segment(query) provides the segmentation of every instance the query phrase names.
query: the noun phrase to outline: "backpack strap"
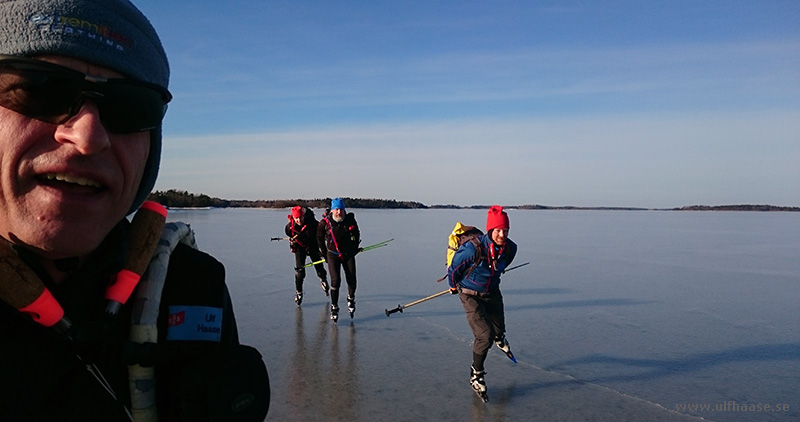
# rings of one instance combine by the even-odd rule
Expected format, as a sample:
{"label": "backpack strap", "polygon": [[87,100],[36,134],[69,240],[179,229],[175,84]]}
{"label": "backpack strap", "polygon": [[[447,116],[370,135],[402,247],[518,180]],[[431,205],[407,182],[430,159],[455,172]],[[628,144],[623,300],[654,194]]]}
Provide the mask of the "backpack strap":
{"label": "backpack strap", "polygon": [[483,257],[483,250],[480,240],[479,242],[479,237],[472,237],[467,240],[473,245],[475,250],[473,263],[467,271],[464,276],[464,278],[468,278],[473,270],[479,265],[480,261]]}
{"label": "backpack strap", "polygon": [[[180,242],[197,250],[194,233],[187,223],[180,222],[170,222],[165,225],[162,234],[150,263],[136,290],[130,335],[130,340],[137,343],[157,343],[158,339],[157,321],[171,253]],[[155,385],[155,373],[153,367],[143,367],[137,364],[128,367],[131,399],[131,411],[136,422],[154,422],[158,420]]]}
{"label": "backpack strap", "polygon": [[334,233],[333,227],[330,221],[326,215],[325,219],[329,229],[331,237],[332,240],[336,249],[335,253],[341,257],[341,252],[337,242],[336,237]]}
{"label": "backpack strap", "polygon": [[292,233],[291,240],[301,246],[302,248],[306,249],[309,247],[300,241],[301,237],[300,236],[309,225],[305,222],[301,225],[303,226],[296,225],[292,217],[289,215],[289,225],[291,233]]}

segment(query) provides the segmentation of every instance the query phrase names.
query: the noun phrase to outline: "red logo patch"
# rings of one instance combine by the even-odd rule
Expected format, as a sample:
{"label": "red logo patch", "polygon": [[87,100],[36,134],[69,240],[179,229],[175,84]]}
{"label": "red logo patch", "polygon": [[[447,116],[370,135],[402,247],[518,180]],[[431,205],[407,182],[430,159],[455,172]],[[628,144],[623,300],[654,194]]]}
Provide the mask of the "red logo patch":
{"label": "red logo patch", "polygon": [[170,314],[168,318],[168,326],[175,326],[182,325],[185,321],[185,311],[182,311],[175,314]]}

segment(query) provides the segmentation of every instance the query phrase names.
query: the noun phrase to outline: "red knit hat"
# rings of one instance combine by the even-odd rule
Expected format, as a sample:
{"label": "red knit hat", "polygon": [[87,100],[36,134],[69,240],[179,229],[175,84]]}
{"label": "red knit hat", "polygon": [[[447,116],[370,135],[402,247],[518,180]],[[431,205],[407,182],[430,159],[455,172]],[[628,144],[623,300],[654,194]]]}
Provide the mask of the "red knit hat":
{"label": "red knit hat", "polygon": [[505,229],[509,229],[510,227],[509,219],[507,214],[500,205],[494,205],[489,209],[488,213],[486,229],[488,233],[489,232],[494,229],[499,228]]}
{"label": "red knit hat", "polygon": [[296,218],[300,218],[302,214],[302,209],[300,206],[296,206],[291,209],[291,213],[292,217]]}

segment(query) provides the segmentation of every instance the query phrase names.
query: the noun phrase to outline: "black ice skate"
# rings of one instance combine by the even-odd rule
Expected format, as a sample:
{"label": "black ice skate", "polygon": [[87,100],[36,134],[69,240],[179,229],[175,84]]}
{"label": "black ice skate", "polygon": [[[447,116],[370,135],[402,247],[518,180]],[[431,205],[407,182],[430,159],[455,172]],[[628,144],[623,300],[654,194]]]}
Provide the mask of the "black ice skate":
{"label": "black ice skate", "polygon": [[331,313],[330,318],[333,322],[337,322],[338,320],[339,307],[335,305],[331,305]]}
{"label": "black ice skate", "polygon": [[470,380],[470,384],[473,390],[477,395],[483,402],[488,402],[487,388],[484,379],[485,370],[477,371],[471,366]]}
{"label": "black ice skate", "polygon": [[518,363],[510,349],[510,346],[504,335],[495,339],[495,342],[498,348],[506,354],[509,359],[516,363]]}
{"label": "black ice skate", "polygon": [[328,296],[329,298],[329,286],[327,280],[323,278],[320,278],[321,287],[324,292],[325,292],[327,298]]}
{"label": "black ice skate", "polygon": [[353,318],[355,310],[355,299],[348,296],[347,299],[347,305],[350,317]]}

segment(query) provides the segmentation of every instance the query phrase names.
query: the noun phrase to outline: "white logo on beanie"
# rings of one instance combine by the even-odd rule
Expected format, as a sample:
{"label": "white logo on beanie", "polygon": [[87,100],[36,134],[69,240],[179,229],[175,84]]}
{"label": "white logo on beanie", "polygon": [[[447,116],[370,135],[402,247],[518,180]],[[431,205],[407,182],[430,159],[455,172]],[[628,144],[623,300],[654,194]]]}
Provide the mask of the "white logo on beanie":
{"label": "white logo on beanie", "polygon": [[88,40],[97,42],[116,49],[122,51],[133,45],[133,40],[115,31],[107,25],[95,23],[89,20],[76,17],[65,16],[57,14],[50,14],[39,12],[32,15],[28,20],[36,25],[38,30],[43,33],[47,32],[82,37]]}

